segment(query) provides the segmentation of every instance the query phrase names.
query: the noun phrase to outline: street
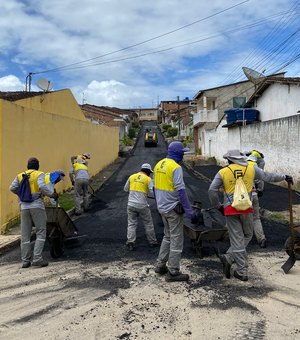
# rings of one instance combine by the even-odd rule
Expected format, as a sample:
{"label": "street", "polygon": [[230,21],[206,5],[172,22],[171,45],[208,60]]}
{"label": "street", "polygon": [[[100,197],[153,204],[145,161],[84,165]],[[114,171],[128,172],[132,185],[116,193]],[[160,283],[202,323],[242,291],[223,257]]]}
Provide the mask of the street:
{"label": "street", "polygon": [[[150,163],[153,168],[157,161],[166,156],[166,145],[160,133],[157,147],[144,147],[143,134],[138,140],[134,151],[96,194],[88,212],[74,220],[81,234],[86,236],[77,241],[66,242],[64,256],[56,260],[51,259],[48,246],[45,247],[45,259],[50,260],[49,267],[20,269],[20,248],[14,249],[0,257],[0,301],[2,308],[0,319],[0,339],[188,339],[300,339],[300,324],[298,318],[300,303],[299,263],[286,276],[280,268],[287,258],[282,246],[289,233],[287,224],[262,220],[269,242],[268,248],[262,250],[253,240],[249,246],[249,282],[242,282],[233,278],[229,280],[224,278],[220,261],[209,246],[205,248],[204,258],[200,259],[192,248],[190,240],[186,237],[182,261],[182,271],[190,274],[190,281],[186,283],[166,283],[163,277],[154,273],[153,268],[159,249],[148,246],[142,225],[137,230],[136,251],[129,251],[125,248],[127,221],[127,194],[122,189],[128,177],[139,170],[142,163]],[[190,201],[202,201],[203,208],[209,208],[207,192],[209,183],[197,178],[189,169],[184,169],[184,177]],[[163,225],[152,198],[148,200],[150,205],[159,243],[163,236]],[[225,253],[229,242],[222,242],[220,248]]]}

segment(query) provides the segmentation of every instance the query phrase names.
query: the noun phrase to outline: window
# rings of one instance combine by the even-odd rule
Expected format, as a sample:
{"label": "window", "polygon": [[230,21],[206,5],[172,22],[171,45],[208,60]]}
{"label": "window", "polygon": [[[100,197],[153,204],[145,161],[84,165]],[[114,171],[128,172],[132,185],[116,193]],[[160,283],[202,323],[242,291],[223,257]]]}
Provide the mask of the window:
{"label": "window", "polygon": [[239,108],[245,105],[246,103],[246,97],[233,97],[233,107],[235,108]]}

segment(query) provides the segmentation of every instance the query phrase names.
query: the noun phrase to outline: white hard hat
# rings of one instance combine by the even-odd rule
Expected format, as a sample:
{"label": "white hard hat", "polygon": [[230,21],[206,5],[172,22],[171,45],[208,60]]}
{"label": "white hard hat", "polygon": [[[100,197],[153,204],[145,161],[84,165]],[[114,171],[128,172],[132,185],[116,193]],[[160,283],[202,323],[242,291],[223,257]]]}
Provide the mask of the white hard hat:
{"label": "white hard hat", "polygon": [[147,169],[151,171],[153,174],[153,171],[151,165],[148,163],[144,163],[141,167],[141,169]]}

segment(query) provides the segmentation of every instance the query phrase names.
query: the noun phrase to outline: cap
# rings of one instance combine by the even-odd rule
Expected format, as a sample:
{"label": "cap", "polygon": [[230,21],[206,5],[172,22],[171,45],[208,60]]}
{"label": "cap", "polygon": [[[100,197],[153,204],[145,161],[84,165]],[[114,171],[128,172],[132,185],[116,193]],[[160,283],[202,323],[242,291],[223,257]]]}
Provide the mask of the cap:
{"label": "cap", "polygon": [[151,171],[153,174],[153,171],[151,165],[148,163],[144,163],[141,167],[141,171],[143,169],[147,169]]}
{"label": "cap", "polygon": [[250,157],[249,155],[247,159],[248,161],[257,162],[257,156],[253,154],[250,155]]}
{"label": "cap", "polygon": [[170,143],[168,147],[168,152],[174,152],[181,153],[181,152],[183,153],[191,150],[189,148],[185,148],[183,144],[181,142],[177,141],[174,141]]}
{"label": "cap", "polygon": [[90,159],[90,154],[88,153],[84,153],[82,154],[85,158]]}
{"label": "cap", "polygon": [[224,153],[223,158],[228,159],[226,160],[233,162],[231,163],[236,163],[243,166],[247,166],[248,164],[246,156],[238,150],[230,150],[225,154]]}
{"label": "cap", "polygon": [[238,150],[230,150],[225,154],[224,153],[223,158],[226,159],[233,159],[237,160],[246,159],[245,155]]}

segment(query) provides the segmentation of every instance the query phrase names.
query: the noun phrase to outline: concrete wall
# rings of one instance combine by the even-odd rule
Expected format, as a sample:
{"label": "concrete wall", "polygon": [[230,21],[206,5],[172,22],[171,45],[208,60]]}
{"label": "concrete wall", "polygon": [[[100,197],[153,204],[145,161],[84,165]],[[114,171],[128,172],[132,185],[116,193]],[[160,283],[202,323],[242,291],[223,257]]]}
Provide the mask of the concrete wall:
{"label": "concrete wall", "polygon": [[[85,119],[82,113],[70,91],[64,91],[64,94],[59,92],[56,105],[55,92],[50,94],[50,98],[44,100],[43,105],[47,103],[50,107],[51,111],[55,111],[60,114],[44,112],[29,107],[37,107],[29,102],[38,103],[40,95],[33,101],[31,97],[26,104],[22,101],[23,106],[8,101],[0,100],[0,129],[1,133],[0,144],[0,157],[1,161],[0,170],[0,232],[4,230],[6,223],[18,215],[19,209],[17,196],[9,192],[9,186],[16,175],[26,169],[28,158],[33,156],[38,158],[40,162],[40,170],[46,172],[61,169],[68,173],[71,165],[70,156],[88,151],[92,155],[89,164],[89,173],[94,175],[117,158],[119,149],[119,133],[118,128],[113,128],[92,124]],[[57,185],[58,192],[71,186],[67,175],[65,180]],[[73,111],[75,118],[69,117]],[[44,106],[39,109],[49,109]],[[58,106],[60,101],[62,105]]]}
{"label": "concrete wall", "polygon": [[[265,90],[262,97],[258,98],[256,110],[257,108],[260,112],[259,119],[262,121],[267,121],[275,119],[297,115],[300,108],[300,88],[298,85],[288,84],[278,84],[273,84]],[[276,100],[273,99],[276,98]]]}
{"label": "concrete wall", "polygon": [[242,151],[256,149],[262,152],[265,156],[266,165],[265,170],[271,172],[279,172],[293,176],[295,180],[295,189],[300,190],[300,114],[293,116],[239,127],[229,128],[222,128],[221,125],[215,130],[207,130],[205,143],[211,145],[211,154],[204,154],[207,156],[214,156],[220,164],[224,164],[223,154],[230,149],[238,149]]}

